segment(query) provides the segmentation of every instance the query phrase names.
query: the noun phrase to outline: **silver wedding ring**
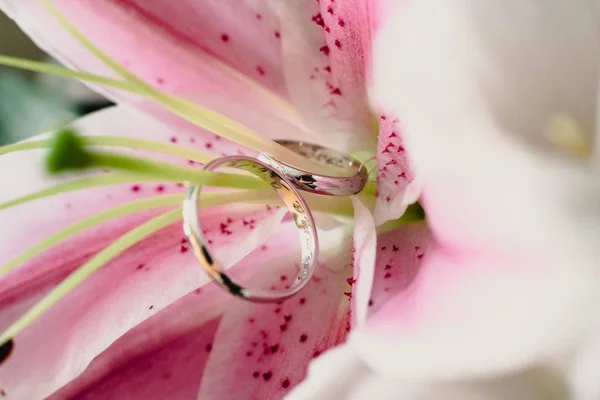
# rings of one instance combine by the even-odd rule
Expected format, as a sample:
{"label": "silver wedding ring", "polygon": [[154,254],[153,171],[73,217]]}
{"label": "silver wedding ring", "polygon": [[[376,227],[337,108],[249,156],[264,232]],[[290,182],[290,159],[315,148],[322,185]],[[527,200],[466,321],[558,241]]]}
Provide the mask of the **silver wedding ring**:
{"label": "silver wedding ring", "polygon": [[298,189],[317,194],[335,196],[345,196],[357,194],[364,188],[368,180],[368,172],[364,165],[349,155],[318,145],[300,141],[284,140],[276,140],[277,143],[305,157],[322,165],[333,167],[343,171],[346,176],[338,176],[322,175],[303,170],[275,159],[263,153],[259,154],[257,158],[261,161],[281,171]]}
{"label": "silver wedding ring", "polygon": [[199,223],[198,206],[201,186],[197,185],[191,186],[188,190],[183,205],[184,231],[196,257],[213,280],[233,295],[255,302],[270,302],[283,300],[299,292],[310,280],[317,264],[318,244],[316,228],[312,215],[304,200],[288,179],[278,170],[254,158],[242,156],[227,156],[215,160],[205,165],[204,170],[211,171],[219,167],[237,168],[250,172],[271,185],[283,201],[291,214],[298,229],[301,242],[301,260],[299,272],[296,278],[288,289],[279,291],[247,288],[234,281],[219,264],[217,257],[212,254],[208,242],[203,233]]}
{"label": "silver wedding ring", "polygon": [[279,291],[247,288],[233,280],[221,266],[217,257],[213,254],[200,226],[198,209],[201,185],[189,186],[183,205],[183,228],[195,255],[212,279],[231,294],[255,302],[269,302],[280,301],[297,293],[309,282],[317,265],[318,239],[314,220],[308,207],[298,190],[329,196],[347,196],[359,193],[367,183],[368,175],[366,168],[358,161],[346,154],[317,145],[298,141],[276,140],[279,144],[301,155],[322,165],[334,167],[345,172],[345,176],[333,176],[316,174],[279,161],[265,154],[259,154],[257,158],[242,156],[226,156],[212,161],[204,166],[204,170],[211,171],[219,167],[240,169],[249,172],[270,184],[280,197],[291,214],[298,229],[301,242],[301,261],[298,275],[289,288]]}

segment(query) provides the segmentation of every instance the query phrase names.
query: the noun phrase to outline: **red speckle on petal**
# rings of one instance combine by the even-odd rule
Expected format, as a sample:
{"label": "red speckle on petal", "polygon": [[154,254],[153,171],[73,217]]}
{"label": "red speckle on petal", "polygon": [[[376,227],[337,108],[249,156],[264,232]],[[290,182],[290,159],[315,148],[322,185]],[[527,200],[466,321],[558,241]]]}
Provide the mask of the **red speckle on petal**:
{"label": "red speckle on petal", "polygon": [[384,269],[387,270],[391,269],[393,267],[391,265],[387,264],[386,265]]}
{"label": "red speckle on petal", "polygon": [[324,21],[321,14],[319,12],[318,14],[314,16],[311,18],[313,22],[314,22],[318,25],[322,27],[324,27]]}
{"label": "red speckle on petal", "polygon": [[299,301],[300,304],[305,304],[306,300],[305,298],[300,298]]}
{"label": "red speckle on petal", "polygon": [[160,85],[162,85],[164,82],[164,78],[160,77],[159,76],[156,80],[156,82]]}
{"label": "red speckle on petal", "polygon": [[207,344],[205,349],[206,349],[207,352],[210,352],[212,349],[212,343],[208,343],[210,344]]}
{"label": "red speckle on petal", "polygon": [[156,187],[156,192],[160,193],[164,192],[165,188],[163,185],[160,185]]}
{"label": "red speckle on petal", "polygon": [[272,377],[273,375],[272,371],[268,371],[268,372],[262,374],[263,378],[265,381],[269,381]]}
{"label": "red speckle on petal", "polygon": [[280,275],[280,279],[281,281],[285,281],[287,280],[287,276],[286,275],[282,275],[281,277]]}
{"label": "red speckle on petal", "polygon": [[385,200],[387,201],[385,202],[390,202],[391,200],[390,196],[386,196]]}
{"label": "red speckle on petal", "polygon": [[253,354],[254,353],[250,350],[249,349],[246,353],[247,358],[248,357],[251,357]]}
{"label": "red speckle on petal", "polygon": [[303,343],[307,341],[308,336],[305,334],[303,334],[301,335],[299,340]]}
{"label": "red speckle on petal", "polygon": [[329,47],[327,45],[323,45],[325,46],[322,46],[319,50],[326,55],[329,55],[330,51]]}
{"label": "red speckle on petal", "polygon": [[332,7],[330,5],[327,9],[327,11],[328,13],[333,15],[334,12]]}
{"label": "red speckle on petal", "polygon": [[278,40],[280,37],[280,33],[279,31],[275,31],[274,34],[274,35]]}
{"label": "red speckle on petal", "polygon": [[140,191],[141,190],[141,186],[139,185],[134,185],[131,187],[131,191],[136,192],[136,193]]}
{"label": "red speckle on petal", "polygon": [[261,20],[262,19],[262,15],[260,14],[256,14],[256,19]]}
{"label": "red speckle on petal", "polygon": [[209,142],[205,143],[205,148],[207,149],[211,149],[213,148],[213,144]]}
{"label": "red speckle on petal", "polygon": [[257,66],[256,69],[259,74],[259,75],[263,76],[265,75],[265,71],[261,66]]}
{"label": "red speckle on petal", "polygon": [[282,324],[284,325],[280,325],[280,331],[284,332],[285,331],[287,330],[287,324]]}
{"label": "red speckle on petal", "polygon": [[228,42],[229,40],[229,36],[226,34],[222,34],[221,36],[221,40],[224,42]]}
{"label": "red speckle on petal", "polygon": [[282,383],[282,385],[281,383],[282,388],[286,389],[287,388],[290,386],[290,380],[286,378]]}
{"label": "red speckle on petal", "polygon": [[338,24],[340,27],[344,27],[345,25],[345,21],[342,19],[338,19]]}
{"label": "red speckle on petal", "polygon": [[173,136],[173,137],[170,138],[170,142],[173,143],[177,143],[177,138]]}
{"label": "red speckle on petal", "polygon": [[397,252],[399,249],[396,245],[392,245],[392,250],[393,252]]}
{"label": "red speckle on petal", "polygon": [[340,97],[342,93],[341,92],[340,88],[334,88],[330,93],[334,95],[340,95]]}
{"label": "red speckle on petal", "polygon": [[144,264],[139,264],[136,269],[139,270],[140,270],[146,265]]}
{"label": "red speckle on petal", "polygon": [[384,279],[389,279],[391,277],[391,273],[386,273],[384,277]]}
{"label": "red speckle on petal", "polygon": [[336,39],[334,43],[337,48],[341,48],[341,43],[340,41]]}
{"label": "red speckle on petal", "polygon": [[253,373],[253,377],[256,378],[258,378],[260,376],[260,372],[258,371],[254,371]]}

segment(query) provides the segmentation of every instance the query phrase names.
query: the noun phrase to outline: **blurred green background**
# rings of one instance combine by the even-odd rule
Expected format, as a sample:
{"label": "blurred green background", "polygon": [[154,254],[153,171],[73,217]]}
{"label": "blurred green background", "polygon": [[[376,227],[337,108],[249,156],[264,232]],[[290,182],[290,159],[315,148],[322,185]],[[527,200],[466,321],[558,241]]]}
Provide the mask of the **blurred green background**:
{"label": "blurred green background", "polygon": [[[0,145],[16,142],[36,134],[49,131],[64,123],[87,113],[111,105],[107,101],[90,91],[77,81],[37,74],[0,66]],[[33,44],[7,16],[0,12],[0,54],[40,61],[54,62]]]}

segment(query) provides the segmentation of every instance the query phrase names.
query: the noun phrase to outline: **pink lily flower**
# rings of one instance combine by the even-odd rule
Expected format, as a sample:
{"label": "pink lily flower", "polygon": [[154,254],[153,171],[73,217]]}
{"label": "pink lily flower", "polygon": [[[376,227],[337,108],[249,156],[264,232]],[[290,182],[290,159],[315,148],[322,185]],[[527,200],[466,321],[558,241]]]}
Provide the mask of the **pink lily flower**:
{"label": "pink lily flower", "polygon": [[[348,225],[336,223],[320,232],[324,248],[321,269],[304,293],[281,304],[269,306],[241,303],[210,286],[181,239],[180,225],[163,216],[152,227],[157,231],[102,267],[14,337],[14,347],[0,367],[0,394],[17,398],[281,398],[302,381],[311,358],[317,357],[308,379],[289,398],[453,398],[550,398],[557,390],[548,383],[546,366],[557,359],[570,359],[598,326],[590,311],[596,303],[595,230],[588,213],[572,216],[579,200],[596,194],[589,172],[528,143],[526,118],[502,119],[534,104],[536,90],[513,85],[510,73],[498,88],[515,88],[520,107],[507,109],[504,95],[474,104],[471,95],[474,73],[468,66],[495,66],[496,62],[470,64],[473,46],[446,57],[457,43],[475,46],[474,38],[490,40],[488,49],[514,48],[524,57],[533,47],[544,54],[532,59],[552,66],[558,93],[567,77],[596,77],[586,69],[595,52],[579,46],[538,46],[560,15],[577,34],[570,43],[592,44],[580,3],[550,15],[530,1],[517,8],[476,8],[466,0],[449,2],[439,10],[430,1],[404,3],[391,18],[391,3],[370,1],[238,2],[180,1],[53,2],[63,15],[105,53],[160,91],[206,106],[269,138],[301,138],[348,151],[377,155],[377,197],[367,194],[354,200],[354,238],[349,240]],[[96,87],[120,105],[82,120],[76,125],[84,134],[142,138],[215,154],[279,150],[250,135],[229,135],[237,144],[207,132],[194,115],[173,116],[164,108],[184,106],[105,87]],[[293,230],[273,208],[221,205],[210,209],[206,225],[220,253],[237,255],[227,262],[235,270],[257,285],[284,285],[294,268]],[[3,211],[2,243],[12,244],[0,254],[5,262],[63,226],[131,200],[179,193],[176,184],[137,182],[62,194]],[[127,231],[157,215],[148,207],[68,239],[3,277],[1,322],[7,327],[71,272]],[[87,50],[38,1],[2,1],[5,8],[42,47],[71,67],[105,76],[117,75]],[[3,155],[9,183],[5,201],[50,184],[32,152]],[[422,188],[431,231],[421,222],[377,233],[375,226],[399,217]],[[513,22],[522,29],[517,43],[498,41],[496,19],[474,18],[465,9]],[[579,114],[559,101],[540,114],[543,121],[560,112]],[[565,55],[583,70],[573,71],[554,62]],[[373,81],[379,108],[370,107],[368,92]],[[522,65],[527,77],[539,76],[534,62]],[[473,110],[496,110],[495,118],[479,118]],[[265,252],[261,246],[273,226],[278,227]],[[375,70],[371,71],[372,40],[377,38]],[[560,391],[565,368],[552,381]],[[332,214],[342,203],[318,211]],[[320,357],[322,351],[341,343],[339,348]],[[454,59],[444,74],[436,69]],[[474,29],[473,20],[490,29]],[[511,188],[519,198],[497,188]],[[407,151],[419,181],[408,164]],[[515,136],[526,144],[512,143]]]}
{"label": "pink lily flower", "polygon": [[[0,262],[4,276],[0,281],[0,316],[1,336],[0,397],[9,399],[76,398],[281,399],[304,378],[309,361],[345,340],[348,330],[361,324],[412,279],[430,240],[424,222],[394,228],[398,219],[418,195],[395,116],[370,108],[367,93],[371,79],[371,41],[385,8],[373,1],[230,2],[220,1],[51,1],[59,16],[43,1],[2,0],[0,4],[41,47],[68,66],[97,76],[76,75],[119,104],[73,123],[92,145],[127,147],[130,154],[186,165],[189,158],[196,165],[218,155],[265,151],[279,157],[292,157],[274,145],[270,138],[298,138],[377,158],[377,189],[358,198],[319,203],[318,199],[309,199],[321,224],[321,265],[310,285],[299,295],[280,304],[264,305],[247,303],[231,297],[210,284],[183,239],[178,208],[183,188],[174,181],[164,182],[162,174],[151,180],[119,173],[79,174],[60,179],[44,176],[40,146],[24,143],[3,149],[0,168],[5,189],[0,195]],[[268,204],[230,205],[216,195],[202,225],[222,261],[251,284],[268,287],[282,287],[292,277],[298,257],[295,228]],[[213,116],[195,105],[211,109],[230,119]],[[376,226],[391,221],[377,238]],[[106,56],[125,69],[107,65]],[[33,192],[38,201],[25,201]],[[328,215],[344,216],[341,223]]]}
{"label": "pink lily flower", "polygon": [[455,0],[443,2],[423,0],[403,3],[393,10],[377,38],[374,53],[374,99],[403,120],[405,145],[424,188],[421,199],[435,240],[412,284],[386,303],[366,324],[351,333],[346,343],[313,363],[306,381],[288,397],[296,399],[596,399],[600,397],[598,304],[600,220],[597,147],[600,28],[595,1],[503,1]]}

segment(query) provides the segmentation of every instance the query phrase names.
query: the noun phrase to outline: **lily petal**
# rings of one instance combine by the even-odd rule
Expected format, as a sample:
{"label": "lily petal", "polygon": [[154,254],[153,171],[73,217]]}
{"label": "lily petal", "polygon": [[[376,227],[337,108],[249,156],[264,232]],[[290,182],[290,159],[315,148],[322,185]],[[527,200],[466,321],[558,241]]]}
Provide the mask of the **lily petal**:
{"label": "lily petal", "polygon": [[349,345],[342,345],[326,354],[311,364],[307,380],[294,390],[286,399],[291,400],[326,400],[330,399],[347,400],[366,400],[371,399],[392,400],[396,399],[433,400],[446,399],[455,400],[497,400],[510,399],[521,400],[558,398],[566,398],[566,391],[558,377],[546,370],[531,370],[481,381],[433,382],[404,380],[379,376],[362,363]]}
{"label": "lily petal", "polygon": [[374,216],[376,225],[380,225],[389,220],[399,218],[406,210],[409,204],[416,202],[421,193],[421,185],[416,178],[405,148],[403,128],[397,118],[389,114],[380,114],[379,119],[379,135],[377,153],[377,201]]}
{"label": "lily petal", "polygon": [[377,236],[373,219],[370,212],[361,202],[356,196],[351,198],[354,208],[354,217],[353,258],[352,299],[352,314],[353,328],[362,325],[366,319],[370,296],[373,285],[373,280],[377,250]]}
{"label": "lily petal", "polygon": [[[40,398],[46,396],[79,374],[92,359],[126,331],[176,299],[209,281],[187,246],[180,224],[176,224],[138,244],[104,267],[72,292],[15,339],[15,349],[0,368],[1,389],[14,394],[18,398]],[[5,328],[63,279],[101,249],[132,228],[150,218],[156,212],[143,212],[106,223],[70,238],[12,271],[0,281],[0,327]],[[47,236],[83,217],[137,198],[183,190],[175,185],[169,186],[158,183],[95,188],[64,194],[3,210],[0,240],[12,246],[3,246],[0,255],[3,263]],[[236,252],[225,259],[227,265],[233,264],[262,243],[273,227],[280,223],[283,209],[268,210],[265,206],[243,206],[212,208],[202,220],[208,239],[212,241],[215,253],[220,255],[235,243]],[[145,138],[168,141],[172,132],[144,115],[126,108],[117,107],[94,114],[76,124],[85,133],[119,135],[123,137],[140,135]],[[3,156],[0,160],[7,184],[11,185],[11,194],[25,194],[49,184],[44,174],[39,151],[26,151]],[[253,220],[252,227],[246,227],[244,221]],[[131,134],[131,125],[140,130]]]}
{"label": "lily petal", "polygon": [[371,70],[371,35],[373,27],[371,16],[372,1],[362,0],[339,2],[327,1],[317,2],[307,0],[277,4],[277,8],[281,19],[283,58],[287,86],[294,103],[312,129],[319,133],[319,143],[343,150],[374,150],[376,134],[376,121],[368,104],[367,87]]}
{"label": "lily petal", "polygon": [[87,369],[76,379],[50,396],[48,400],[69,398],[86,399],[155,399],[176,398],[180,400],[196,398],[203,371],[209,358],[222,313],[229,298],[227,294],[212,283],[182,298],[130,330],[92,361]]}
{"label": "lily petal", "polygon": [[[55,394],[53,398],[131,398],[160,399],[177,395],[182,399],[195,399],[200,387],[200,399],[220,399],[234,392],[240,398],[280,398],[303,378],[307,364],[322,351],[342,341],[346,333],[348,300],[343,294],[345,283],[343,277],[349,270],[333,272],[323,268],[302,294],[277,305],[261,305],[240,301],[209,285],[188,295],[131,330],[95,359],[80,377]],[[256,250],[231,270],[234,275],[250,285],[285,286],[297,269],[294,263],[298,254],[296,241],[290,241],[290,234],[296,235],[297,228],[290,222],[285,222],[264,247]],[[267,266],[261,271],[255,271],[255,264]],[[149,382],[153,382],[154,390],[147,388]]]}
{"label": "lily petal", "polygon": [[[347,334],[349,300],[343,293],[348,290],[346,280],[350,274],[349,268],[334,271],[327,266],[328,260],[324,259],[321,267],[302,293],[279,304],[261,305],[235,300],[221,322],[203,378],[199,398],[205,399],[221,399],[235,394],[237,399],[272,398],[281,398],[304,378],[309,361],[327,349],[343,341]],[[262,261],[265,256],[252,254],[246,261],[265,265],[264,269],[254,274],[248,281],[250,285],[272,289],[288,285],[297,272],[298,245],[290,246],[288,238],[288,243],[281,243],[279,256]],[[287,226],[291,233],[297,229],[293,226]],[[323,243],[327,246],[336,246],[336,243]],[[234,269],[242,268],[245,260]]]}
{"label": "lily petal", "polygon": [[[594,119],[598,63],[598,27],[586,1],[560,2],[511,1],[507,2],[457,0],[440,5],[433,1],[407,2],[392,15],[377,44],[376,93],[380,103],[402,119],[408,151],[423,183],[423,202],[436,243],[427,256],[415,280],[373,316],[368,329],[352,338],[371,367],[381,373],[406,377],[450,378],[492,374],[545,361],[564,353],[588,336],[598,322],[593,311],[598,300],[597,248],[600,192],[595,178],[583,164],[557,155],[544,135],[547,122],[556,114],[565,112],[575,118],[586,135]],[[407,364],[388,362],[400,356]],[[557,23],[566,29],[557,32]]]}

